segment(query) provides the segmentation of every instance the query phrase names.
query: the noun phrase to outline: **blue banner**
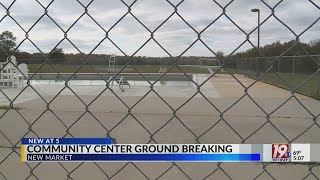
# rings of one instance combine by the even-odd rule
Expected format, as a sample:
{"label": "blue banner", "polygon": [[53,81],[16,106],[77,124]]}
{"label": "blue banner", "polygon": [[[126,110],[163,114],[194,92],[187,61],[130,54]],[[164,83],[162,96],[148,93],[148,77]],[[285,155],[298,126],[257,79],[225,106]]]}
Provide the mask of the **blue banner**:
{"label": "blue banner", "polygon": [[99,144],[112,144],[112,139],[110,138],[22,138],[21,143],[22,144],[26,145],[31,144],[76,144],[84,144],[88,145]]}
{"label": "blue banner", "polygon": [[123,162],[138,161],[161,162],[176,162],[180,161],[185,162],[260,162],[260,154],[27,154],[26,161],[119,161]]}

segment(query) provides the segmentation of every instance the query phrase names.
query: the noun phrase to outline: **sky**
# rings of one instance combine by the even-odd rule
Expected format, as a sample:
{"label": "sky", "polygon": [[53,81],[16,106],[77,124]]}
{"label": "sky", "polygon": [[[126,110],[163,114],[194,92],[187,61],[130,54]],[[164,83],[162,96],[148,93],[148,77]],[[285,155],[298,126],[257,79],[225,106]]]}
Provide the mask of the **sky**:
{"label": "sky", "polygon": [[[244,51],[253,47],[250,43],[243,43],[251,31],[249,38],[256,47],[258,38],[257,30],[253,31],[258,25],[258,13],[251,12],[251,8],[259,8],[261,13],[260,42],[261,46],[277,41],[283,42],[296,39],[294,33],[298,35],[304,32],[299,39],[303,42],[320,39],[320,22],[316,21],[320,18],[320,0],[283,0],[279,4],[279,0],[235,0],[231,2],[227,0],[185,0],[137,0],[93,0],[79,0],[82,4],[75,0],[55,0],[50,4],[51,0],[17,0],[12,4],[13,0],[0,0],[1,4],[0,9],[0,32],[7,30],[12,31],[17,38],[17,45],[25,39],[25,30],[34,44],[44,53],[50,52],[57,44],[67,53],[79,53],[110,54],[160,57],[161,56],[176,56],[180,55],[189,56],[215,56],[200,40],[194,43],[198,38],[196,31],[201,34],[201,40],[214,52],[221,51],[227,54]],[[24,41],[17,49],[31,53],[36,53],[40,51],[29,41]],[[154,38],[166,51],[161,48],[154,40],[150,40],[144,47],[139,49],[151,36],[151,34],[145,27],[154,32]],[[64,33],[60,28],[67,32],[67,36],[77,48],[64,38]],[[175,10],[174,6],[178,4],[176,12],[166,22],[162,24]],[[39,20],[48,5],[47,12],[50,17],[44,16]],[[86,14],[81,16],[89,2],[87,10],[91,17]],[[128,11],[127,6],[131,6],[131,14],[124,16]],[[5,8],[9,8],[11,18],[7,16]],[[107,30],[109,39],[102,40],[107,36],[103,29]],[[276,18],[271,16],[273,6]],[[317,22],[311,28],[305,31],[313,22]],[[226,15],[222,14],[225,6]],[[190,49],[184,51],[191,45]],[[144,23],[143,27],[139,22]],[[286,26],[279,21],[280,19]],[[79,21],[75,22],[80,17]]]}

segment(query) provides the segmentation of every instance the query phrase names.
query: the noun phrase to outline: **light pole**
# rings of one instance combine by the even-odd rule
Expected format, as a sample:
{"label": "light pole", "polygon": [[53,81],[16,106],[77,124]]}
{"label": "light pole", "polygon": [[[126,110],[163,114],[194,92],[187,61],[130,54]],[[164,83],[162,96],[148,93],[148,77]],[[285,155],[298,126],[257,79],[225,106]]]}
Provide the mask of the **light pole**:
{"label": "light pole", "polygon": [[[255,8],[250,10],[252,11],[250,12],[257,12],[258,14],[258,50],[260,50],[260,9]],[[257,58],[257,77],[261,76],[260,75],[259,64],[259,58]]]}

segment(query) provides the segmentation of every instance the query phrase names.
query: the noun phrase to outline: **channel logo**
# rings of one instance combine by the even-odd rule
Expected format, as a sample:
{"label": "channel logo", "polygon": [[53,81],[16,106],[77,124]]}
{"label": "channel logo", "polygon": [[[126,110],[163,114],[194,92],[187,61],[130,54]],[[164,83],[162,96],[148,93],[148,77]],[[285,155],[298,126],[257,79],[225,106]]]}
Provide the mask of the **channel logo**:
{"label": "channel logo", "polygon": [[274,162],[288,162],[289,160],[290,155],[289,148],[289,144],[272,144],[272,158]]}

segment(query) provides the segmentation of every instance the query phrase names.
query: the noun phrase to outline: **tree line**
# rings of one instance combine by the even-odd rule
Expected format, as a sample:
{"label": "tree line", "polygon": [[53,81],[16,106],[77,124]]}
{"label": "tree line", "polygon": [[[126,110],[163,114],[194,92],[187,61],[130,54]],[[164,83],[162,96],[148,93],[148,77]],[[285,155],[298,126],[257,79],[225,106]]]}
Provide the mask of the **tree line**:
{"label": "tree line", "polygon": [[[294,40],[282,43],[279,41],[266,45],[259,48],[260,53],[257,48],[252,48],[242,52],[237,53],[231,56],[225,61],[227,67],[236,68],[247,68],[247,70],[251,70],[255,71],[259,69],[261,71],[265,71],[272,65],[275,70],[281,72],[292,72],[294,67],[294,71],[306,73],[309,72],[311,73],[316,71],[319,68],[317,63],[320,63],[319,57],[312,57],[309,55],[316,56],[320,56],[320,40],[313,40],[308,43],[298,42]],[[282,56],[275,61],[274,61],[278,56]]]}
{"label": "tree line", "polygon": [[[73,53],[64,53],[63,48],[55,48],[49,53],[30,53],[21,51],[15,48],[16,46],[16,38],[13,33],[8,31],[3,31],[0,36],[0,55],[1,61],[5,61],[6,57],[11,54],[11,53],[17,57],[17,61],[21,63],[32,64],[40,64],[46,61],[52,64],[58,64],[79,65],[85,62],[86,60],[86,64],[95,65],[107,65],[110,55],[104,54],[92,54],[88,55],[83,53],[71,54]],[[170,65],[174,63],[177,57],[156,57],[136,56],[131,58],[128,56],[116,56],[116,65],[124,65],[128,63],[130,58],[130,64],[137,65]],[[182,57],[178,59],[178,64],[192,65],[200,65],[199,58],[204,58],[211,59],[214,57],[202,57],[190,56],[188,57]],[[217,62],[203,61],[202,64],[207,65],[211,65]]]}
{"label": "tree line", "polygon": [[[62,48],[55,48],[49,53],[44,54],[42,53],[31,53],[19,51],[16,47],[16,38],[11,31],[5,31],[0,34],[0,58],[4,61],[8,54],[12,53],[16,56],[18,61],[29,64],[40,64],[46,61],[53,64],[60,64],[77,65],[82,64],[86,59],[86,64],[95,65],[107,65],[110,55],[104,54],[92,54],[88,55],[83,53],[71,54],[73,53],[65,53]],[[293,41],[283,42],[278,41],[261,47],[259,49],[262,54],[267,57],[280,56],[278,55],[291,56],[297,56],[310,54],[313,55],[319,55],[320,51],[320,40],[314,40],[307,43]],[[245,51],[239,52],[230,56],[225,62],[225,66],[235,68],[239,67],[239,62],[243,65],[252,66],[252,61],[245,60],[248,58],[256,58],[262,56],[256,48],[252,48]],[[217,65],[217,61],[210,61],[213,59],[217,59],[221,60],[225,58],[223,51],[218,51],[215,57],[183,56],[176,62],[182,65]],[[177,57],[156,57],[136,56],[131,58],[130,64],[135,65],[160,65],[164,66],[173,64]],[[305,58],[298,62],[297,62],[301,69],[305,69],[305,70],[317,68],[310,58]],[[116,65],[124,65],[128,63],[130,58],[129,56],[116,56]],[[287,62],[283,61],[281,65],[285,69],[290,70],[291,66],[287,60]],[[260,63],[259,66],[266,64],[264,58],[259,58]],[[212,59],[210,60],[206,60],[198,61],[201,59]]]}
{"label": "tree line", "polygon": [[[298,44],[295,40],[291,40],[291,41],[281,43],[280,41],[275,42],[264,46],[259,49],[263,55],[267,57],[280,56],[280,55],[287,56],[298,56],[310,54],[313,55],[318,55],[320,52],[320,40],[314,40],[307,43],[299,42]],[[247,58],[260,57],[262,56],[255,47],[242,52],[238,53],[234,56],[236,56],[240,58]]]}

